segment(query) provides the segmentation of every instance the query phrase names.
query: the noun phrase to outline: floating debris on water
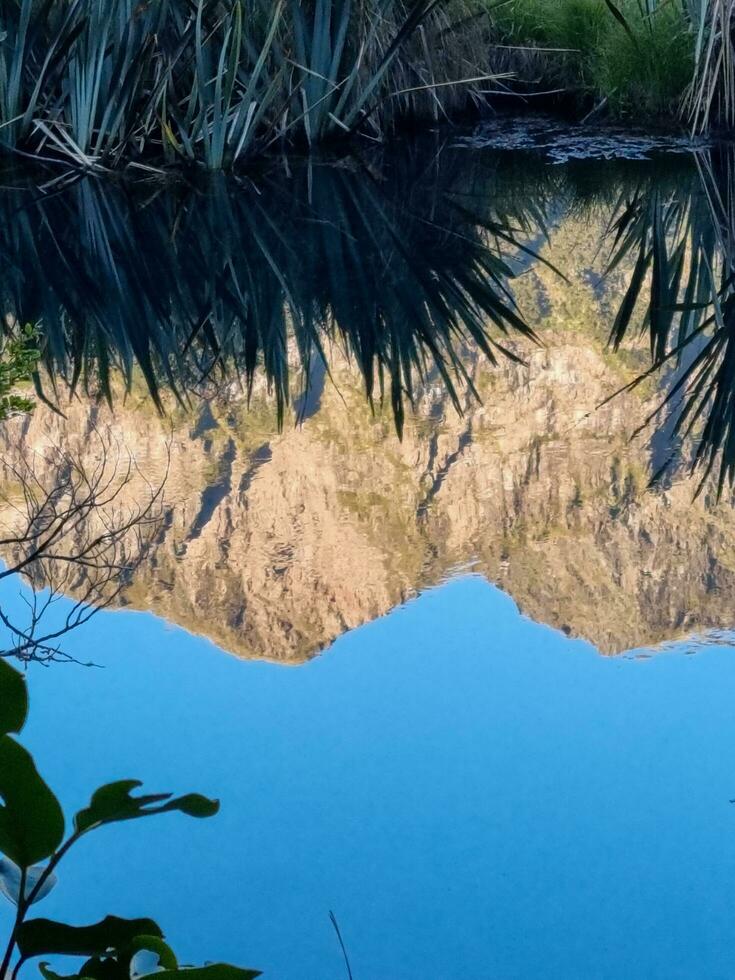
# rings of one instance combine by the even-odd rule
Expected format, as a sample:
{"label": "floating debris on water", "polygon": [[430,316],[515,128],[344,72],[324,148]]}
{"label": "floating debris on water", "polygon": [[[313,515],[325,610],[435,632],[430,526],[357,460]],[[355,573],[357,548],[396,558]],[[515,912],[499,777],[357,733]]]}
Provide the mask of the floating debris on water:
{"label": "floating debris on water", "polygon": [[553,164],[563,164],[571,160],[594,159],[611,160],[615,159],[648,160],[654,152],[685,153],[711,146],[710,140],[684,135],[654,135],[596,126],[572,126],[546,118],[499,119],[483,122],[473,133],[459,138],[454,145],[473,149],[488,148],[511,151],[526,150],[543,152]]}

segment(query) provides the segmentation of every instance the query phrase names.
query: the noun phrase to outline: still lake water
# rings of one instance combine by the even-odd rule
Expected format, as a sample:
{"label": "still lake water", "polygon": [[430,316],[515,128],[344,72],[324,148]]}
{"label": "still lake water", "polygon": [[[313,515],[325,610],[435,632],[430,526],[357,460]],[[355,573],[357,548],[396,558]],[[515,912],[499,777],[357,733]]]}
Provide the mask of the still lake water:
{"label": "still lake water", "polygon": [[104,664],[104,671],[37,667],[32,673],[33,710],[26,741],[68,809],[77,809],[92,788],[113,776],[142,778],[151,790],[198,790],[222,797],[221,815],[201,824],[174,816],[104,832],[79,847],[43,908],[46,915],[94,922],[110,908],[123,915],[150,914],[162,923],[175,948],[194,962],[223,957],[257,966],[277,978],[341,978],[345,973],[327,913],[337,914],[357,977],[404,978],[649,977],[730,978],[735,970],[733,926],[735,720],[732,713],[735,661],[731,648],[711,647],[693,657],[674,651],[652,659],[601,658],[592,647],[524,618],[510,598],[478,578],[466,577],[426,593],[383,619],[342,637],[326,656],[296,669],[238,661],[146,614],[102,614],[86,629],[80,652]]}
{"label": "still lake water", "polygon": [[[281,980],[336,980],[347,975],[329,913],[339,921],[356,980],[563,978],[728,978],[735,975],[735,724],[731,699],[735,684],[735,519],[726,479],[718,499],[717,476],[728,457],[728,374],[708,376],[710,428],[677,431],[678,401],[657,408],[705,348],[708,325],[667,316],[680,288],[698,310],[728,254],[728,226],[709,193],[729,178],[728,156],[659,155],[638,140],[618,159],[562,160],[563,139],[554,136],[553,154],[499,152],[474,139],[400,150],[404,157],[299,172],[258,195],[217,184],[206,193],[74,184],[28,203],[26,187],[4,191],[0,205],[24,217],[0,226],[2,296],[17,322],[39,321],[47,349],[39,384],[64,415],[40,401],[31,417],[3,424],[0,445],[17,470],[29,458],[47,486],[59,478],[59,451],[87,469],[98,463],[105,436],[134,456],[138,472],[117,503],[128,506],[165,478],[165,508],[139,565],[125,572],[115,602],[65,639],[64,650],[80,663],[29,664],[31,719],[23,738],[70,813],[99,783],[139,777],[148,790],[199,791],[222,800],[220,815],[202,823],[172,815],[99,833],[74,852],[40,914],[84,923],[110,913],[157,918],[183,961],[231,960]],[[671,352],[690,330],[695,340],[653,377],[609,400],[648,369],[652,350]],[[619,312],[641,262],[660,290],[647,310],[645,285],[624,320]],[[11,619],[24,615],[17,584],[5,581],[0,600]],[[363,391],[383,381],[387,408],[370,412]],[[720,365],[730,334],[719,318],[708,328],[723,345],[706,364]],[[489,320],[508,331],[489,349],[478,326]],[[714,463],[701,495],[689,463]],[[64,581],[67,593],[83,596],[90,571]],[[60,599],[50,616],[63,616],[71,600]],[[596,156],[621,156],[607,140]],[[655,490],[647,481],[671,460]]]}

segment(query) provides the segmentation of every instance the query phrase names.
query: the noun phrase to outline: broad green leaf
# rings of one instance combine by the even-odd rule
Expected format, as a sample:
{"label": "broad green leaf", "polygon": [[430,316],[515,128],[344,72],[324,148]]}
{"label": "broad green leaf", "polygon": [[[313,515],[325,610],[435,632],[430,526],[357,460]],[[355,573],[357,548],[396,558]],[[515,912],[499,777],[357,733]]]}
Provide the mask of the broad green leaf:
{"label": "broad green leaf", "polygon": [[[260,971],[240,968],[224,964],[214,964],[203,967],[187,967],[159,970],[148,975],[166,980],[254,980],[262,975]],[[88,960],[80,969],[80,976],[92,980],[137,980],[132,970],[136,954],[123,953],[118,956],[98,957]]]}
{"label": "broad green leaf", "polygon": [[26,921],[20,928],[18,935],[18,949],[24,959],[49,954],[57,954],[79,956],[102,956],[111,950],[123,950],[139,936],[163,938],[161,930],[152,919],[125,919],[110,915],[100,922],[89,926],[72,926],[42,918]]}
{"label": "broad green leaf", "polygon": [[129,958],[112,956],[101,957],[95,956],[86,961],[80,969],[81,976],[90,980],[131,980],[130,973]]}
{"label": "broad green leaf", "polygon": [[[148,949],[143,949],[132,954],[129,967],[129,980],[141,980],[157,973],[164,969],[162,965],[158,954]],[[170,969],[176,969],[179,967],[167,967]]]}
{"label": "broad green leaf", "polygon": [[64,818],[59,802],[38,773],[31,755],[9,736],[0,736],[0,851],[20,867],[29,867],[50,857],[61,844],[64,833]]}
{"label": "broad green leaf", "polygon": [[[0,893],[4,894],[13,904],[18,905],[21,888],[21,869],[8,859],[0,858]],[[33,892],[46,869],[37,865],[27,869],[25,886],[24,890],[26,899]],[[46,879],[33,900],[33,904],[39,902],[48,895],[57,883],[57,876],[52,873]]]}
{"label": "broad green leaf", "polygon": [[39,965],[39,971],[44,979],[45,980],[92,980],[92,978],[86,978],[83,974],[61,975],[51,970],[47,962],[41,962]]}
{"label": "broad green leaf", "polygon": [[0,735],[20,732],[26,720],[28,708],[28,700],[25,678],[4,660],[0,658]]}
{"label": "broad green leaf", "polygon": [[178,961],[173,951],[161,938],[154,936],[138,936],[131,943],[126,951],[130,958],[130,964],[129,971],[131,980],[137,980],[142,977],[165,970],[178,970]]}
{"label": "broad green leaf", "polygon": [[181,968],[177,970],[165,970],[155,974],[157,980],[253,980],[262,975],[261,971],[240,968],[225,964],[211,964],[203,967],[191,968]]}
{"label": "broad green leaf", "polygon": [[204,818],[212,816],[218,812],[219,803],[198,794],[188,794],[178,798],[172,798],[171,794],[163,794],[132,796],[131,792],[142,785],[140,781],[132,780],[124,780],[105,785],[95,792],[88,807],[79,812],[75,818],[75,829],[79,834],[105,824],[140,818],[167,812],[178,811],[193,817]]}

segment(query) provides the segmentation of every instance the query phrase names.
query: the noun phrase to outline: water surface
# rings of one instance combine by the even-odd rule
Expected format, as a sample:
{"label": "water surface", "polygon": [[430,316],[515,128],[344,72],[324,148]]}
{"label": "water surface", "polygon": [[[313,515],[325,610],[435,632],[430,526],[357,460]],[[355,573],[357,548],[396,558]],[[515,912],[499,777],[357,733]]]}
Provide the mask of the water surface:
{"label": "water surface", "polygon": [[[632,155],[603,140],[605,159],[562,159],[558,133],[552,154],[495,148],[484,133],[434,139],[355,159],[267,173],[258,183],[108,184],[82,179],[36,187],[14,177],[0,194],[0,285],[7,333],[34,322],[42,351],[33,414],[2,424],[3,524],[20,536],[25,520],[21,475],[50,490],[117,459],[114,497],[90,509],[65,546],[74,554],[104,528],[119,527],[160,487],[147,527],[119,535],[94,565],[47,560],[29,565],[29,581],[62,595],[48,614],[53,624],[80,598],[106,607],[56,648],[5,638],[28,662],[32,706],[28,737],[42,771],[73,812],[97,785],[115,778],[140,777],[151,790],[202,791],[223,800],[220,816],[202,823],[171,817],[110,830],[80,847],[42,913],[85,923],[108,913],[156,917],[184,960],[230,959],[284,980],[346,976],[329,910],[338,917],[356,978],[725,978],[735,971],[732,892],[735,833],[732,700],[735,573],[733,339],[735,335],[727,148],[675,153],[638,139]],[[2,610],[18,625],[28,613],[14,580],[4,582]],[[10,564],[26,555],[24,541],[4,549]]]}
{"label": "water surface", "polygon": [[91,921],[111,907],[121,914],[152,914],[191,961],[223,955],[283,978],[345,976],[327,912],[335,910],[348,944],[355,976],[405,978],[424,977],[723,977],[732,976],[733,776],[735,731],[730,703],[735,667],[731,649],[714,646],[692,657],[676,651],[650,660],[601,658],[591,647],[522,617],[510,598],[471,576],[445,585],[338,641],[328,655],[296,670],[238,662],[146,614],[103,614],[88,627],[79,651],[103,662],[105,670],[36,669],[31,676],[34,710],[28,736],[45,773],[71,809],[84,801],[90,788],[112,776],[142,778],[152,789],[197,789],[222,796],[222,814],[203,825],[172,817],[91,837],[71,860],[44,912]]}

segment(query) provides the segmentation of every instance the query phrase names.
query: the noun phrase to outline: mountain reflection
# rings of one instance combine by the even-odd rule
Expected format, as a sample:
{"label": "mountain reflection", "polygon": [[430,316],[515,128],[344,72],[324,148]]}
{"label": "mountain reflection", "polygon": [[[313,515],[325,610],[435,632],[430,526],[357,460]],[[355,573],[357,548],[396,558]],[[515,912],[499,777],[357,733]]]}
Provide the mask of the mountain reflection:
{"label": "mountain reflection", "polygon": [[12,461],[51,441],[84,458],[91,426],[108,425],[154,485],[168,472],[165,521],[146,559],[120,593],[124,604],[150,609],[241,656],[303,663],[344,631],[383,614],[418,590],[467,568],[501,584],[530,616],[616,652],[733,624],[735,522],[728,493],[735,457],[731,368],[732,275],[726,155],[664,157],[652,163],[578,161],[561,167],[533,158],[425,143],[364,160],[262,177],[257,186],[220,182],[201,187],[115,186],[81,180],[33,197],[20,185],[0,197],[1,287],[7,322],[39,322],[45,347],[38,388],[46,400],[29,419],[11,421],[0,432],[3,455]]}

